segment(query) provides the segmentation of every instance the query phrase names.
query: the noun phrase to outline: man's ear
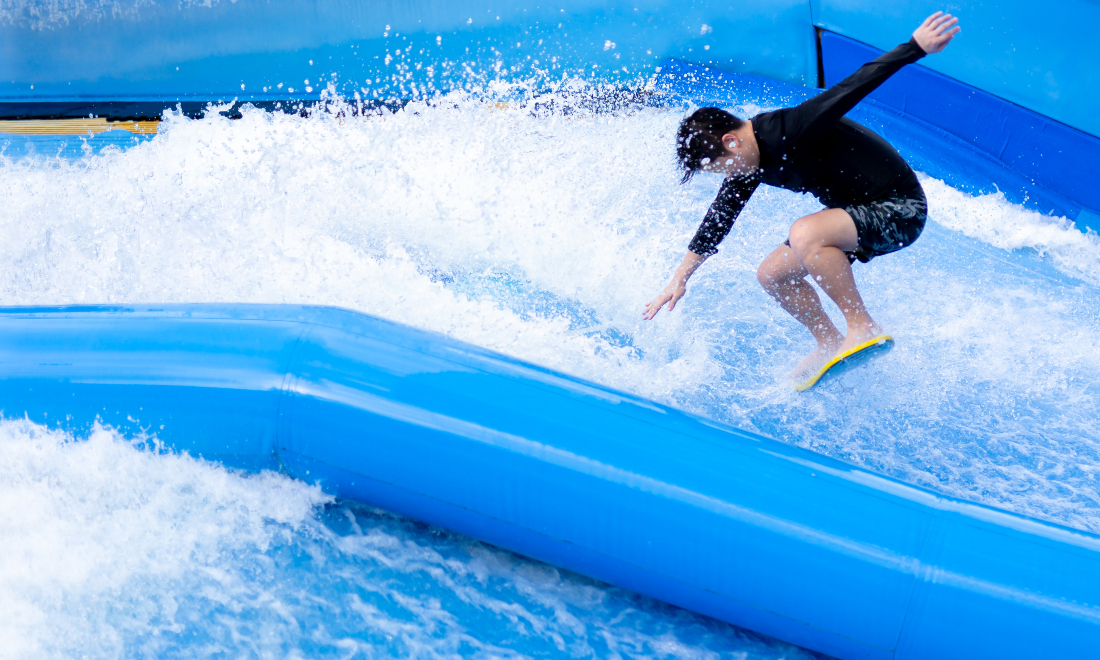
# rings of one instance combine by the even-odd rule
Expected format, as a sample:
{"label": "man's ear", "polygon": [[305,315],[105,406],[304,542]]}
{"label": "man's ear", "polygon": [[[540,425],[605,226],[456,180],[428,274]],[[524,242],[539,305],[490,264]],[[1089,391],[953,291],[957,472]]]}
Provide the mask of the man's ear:
{"label": "man's ear", "polygon": [[724,134],[721,139],[724,146],[728,149],[735,149],[739,147],[741,143],[739,136],[734,132],[729,132]]}

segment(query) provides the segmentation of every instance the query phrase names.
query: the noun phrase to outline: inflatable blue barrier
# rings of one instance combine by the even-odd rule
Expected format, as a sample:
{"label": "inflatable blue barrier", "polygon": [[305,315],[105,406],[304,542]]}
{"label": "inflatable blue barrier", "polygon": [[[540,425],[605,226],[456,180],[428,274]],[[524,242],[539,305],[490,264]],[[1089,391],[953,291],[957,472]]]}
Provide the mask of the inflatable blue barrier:
{"label": "inflatable blue barrier", "polygon": [[184,451],[245,470],[281,469],[339,496],[372,504],[840,658],[984,658],[1089,657],[1100,638],[1100,537],[929,492],[822,456],[436,335],[343,310],[292,306],[175,305],[156,307],[7,308],[0,313],[0,395],[6,417],[23,416],[82,435],[99,419],[131,435],[155,434],[166,450]]}

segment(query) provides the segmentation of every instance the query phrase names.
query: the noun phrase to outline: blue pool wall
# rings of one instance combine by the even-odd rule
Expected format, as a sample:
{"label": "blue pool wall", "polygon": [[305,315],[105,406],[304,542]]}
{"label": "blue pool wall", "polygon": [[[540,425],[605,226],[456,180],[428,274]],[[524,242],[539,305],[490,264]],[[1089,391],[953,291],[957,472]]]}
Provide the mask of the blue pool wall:
{"label": "blue pool wall", "polygon": [[13,20],[0,22],[0,102],[9,105],[7,113],[18,112],[20,104],[55,103],[59,112],[111,102],[266,101],[317,100],[329,81],[344,96],[411,98],[497,79],[536,79],[541,85],[569,74],[612,81],[642,81],[662,58],[673,57],[751,71],[785,81],[814,85],[817,71],[814,34],[805,0],[761,0],[751,3],[705,0],[686,3],[669,0],[565,0],[551,4],[530,0],[506,2],[413,0],[399,3],[367,3],[350,0],[244,0],[201,3],[153,0],[131,10],[103,9],[93,0],[88,11],[50,20],[50,2],[29,2],[41,16],[24,12]]}
{"label": "blue pool wall", "polygon": [[[941,5],[932,1],[785,0],[733,3],[720,0],[612,2],[570,0],[551,5],[528,0],[501,4],[483,0],[460,2],[357,3],[350,0],[277,0],[200,3],[157,0],[130,7],[104,2],[62,4],[31,1],[7,7],[0,23],[0,118],[101,116],[114,118],[157,117],[168,107],[199,114],[208,102],[248,102],[287,109],[318,101],[327,88],[356,103],[422,97],[458,88],[485,90],[491,80],[530,80],[537,90],[571,75],[614,83],[641,84],[667,72],[667,59],[728,72],[748,73],[810,88],[835,82],[878,53],[906,40],[916,23]],[[963,19],[964,31],[947,50],[903,71],[868,101],[979,154],[984,179],[964,175],[947,181],[973,193],[1003,192],[1008,200],[1044,213],[1068,217],[1082,230],[1100,230],[1100,87],[1100,42],[1091,33],[1100,20],[1100,5],[1090,0],[1049,0],[1040,11],[1020,0],[1007,0],[994,4],[971,2],[945,6]],[[953,151],[933,158],[940,163],[956,157]]]}
{"label": "blue pool wall", "polygon": [[623,587],[843,659],[1088,657],[1100,635],[1100,537],[942,496],[803,450],[429,333],[344,310],[290,306],[234,305],[174,305],[153,307],[10,308],[0,311],[0,395],[6,417],[23,417],[84,436],[98,419],[137,439],[155,434],[161,451],[183,451],[247,471],[276,468],[336,495],[401,513]]}
{"label": "blue pool wall", "polygon": [[935,0],[809,0],[814,26],[885,51],[908,38],[918,22],[933,12],[942,9],[961,17],[962,34],[942,53],[922,61],[922,65],[955,80],[1089,134],[1100,137],[1100,58],[1100,41],[1095,37],[1100,20],[1100,4],[1092,0],[1045,0],[1040,3],[1023,0],[948,2]]}
{"label": "blue pool wall", "polygon": [[[1092,135],[1100,135],[1100,41],[1093,37],[1100,20],[1100,4],[1087,0],[1048,0],[1038,12],[1034,4],[1022,1],[942,3],[935,0],[759,0],[755,2],[643,0],[623,2],[516,0],[510,2],[413,0],[400,3],[363,3],[350,0],[245,0],[204,3],[163,0],[129,4],[93,0],[79,4],[28,0],[5,5],[0,23],[0,101],[157,99],[254,100],[316,98],[333,72],[345,91],[386,87],[404,64],[396,60],[384,65],[385,55],[412,45],[413,51],[404,62],[411,80],[428,81],[424,65],[434,63],[437,86],[442,89],[461,81],[460,76],[441,78],[439,61],[472,62],[491,72],[499,60],[503,77],[516,68],[521,77],[537,68],[558,72],[600,73],[623,79],[650,72],[664,57],[811,86],[818,82],[813,28],[821,28],[886,51],[907,38],[919,20],[943,7],[962,17],[965,32],[945,52],[924,62],[932,70]],[[306,78],[312,80],[314,92],[304,92]]]}

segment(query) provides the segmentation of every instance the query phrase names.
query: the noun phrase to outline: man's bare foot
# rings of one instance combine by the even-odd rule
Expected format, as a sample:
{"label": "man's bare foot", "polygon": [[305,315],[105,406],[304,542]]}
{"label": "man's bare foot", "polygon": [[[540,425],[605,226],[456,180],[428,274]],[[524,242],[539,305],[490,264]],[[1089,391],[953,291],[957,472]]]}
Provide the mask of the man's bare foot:
{"label": "man's bare foot", "polygon": [[818,347],[801,361],[789,374],[789,377],[794,380],[804,380],[817,371],[830,359],[838,353],[839,349],[843,342],[843,337],[838,334],[835,340],[826,342],[819,342]]}
{"label": "man's bare foot", "polygon": [[847,336],[837,350],[833,355],[839,355],[883,334],[882,328],[872,321],[871,324],[853,327],[849,327],[849,331]]}

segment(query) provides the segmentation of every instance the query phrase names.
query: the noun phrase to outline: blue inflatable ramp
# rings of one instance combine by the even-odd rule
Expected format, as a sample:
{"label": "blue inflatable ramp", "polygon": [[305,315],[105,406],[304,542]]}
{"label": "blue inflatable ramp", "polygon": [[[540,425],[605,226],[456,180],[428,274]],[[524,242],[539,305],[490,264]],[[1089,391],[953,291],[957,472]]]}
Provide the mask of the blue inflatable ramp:
{"label": "blue inflatable ramp", "polygon": [[1100,638],[1100,538],[929,492],[822,456],[432,334],[343,310],[284,306],[175,305],[162,307],[10,308],[0,313],[0,392],[5,412],[81,433],[99,420],[132,434],[153,431],[169,447],[247,469],[277,468],[335,494],[455,530],[490,543],[840,658],[978,658],[1089,657]]}

